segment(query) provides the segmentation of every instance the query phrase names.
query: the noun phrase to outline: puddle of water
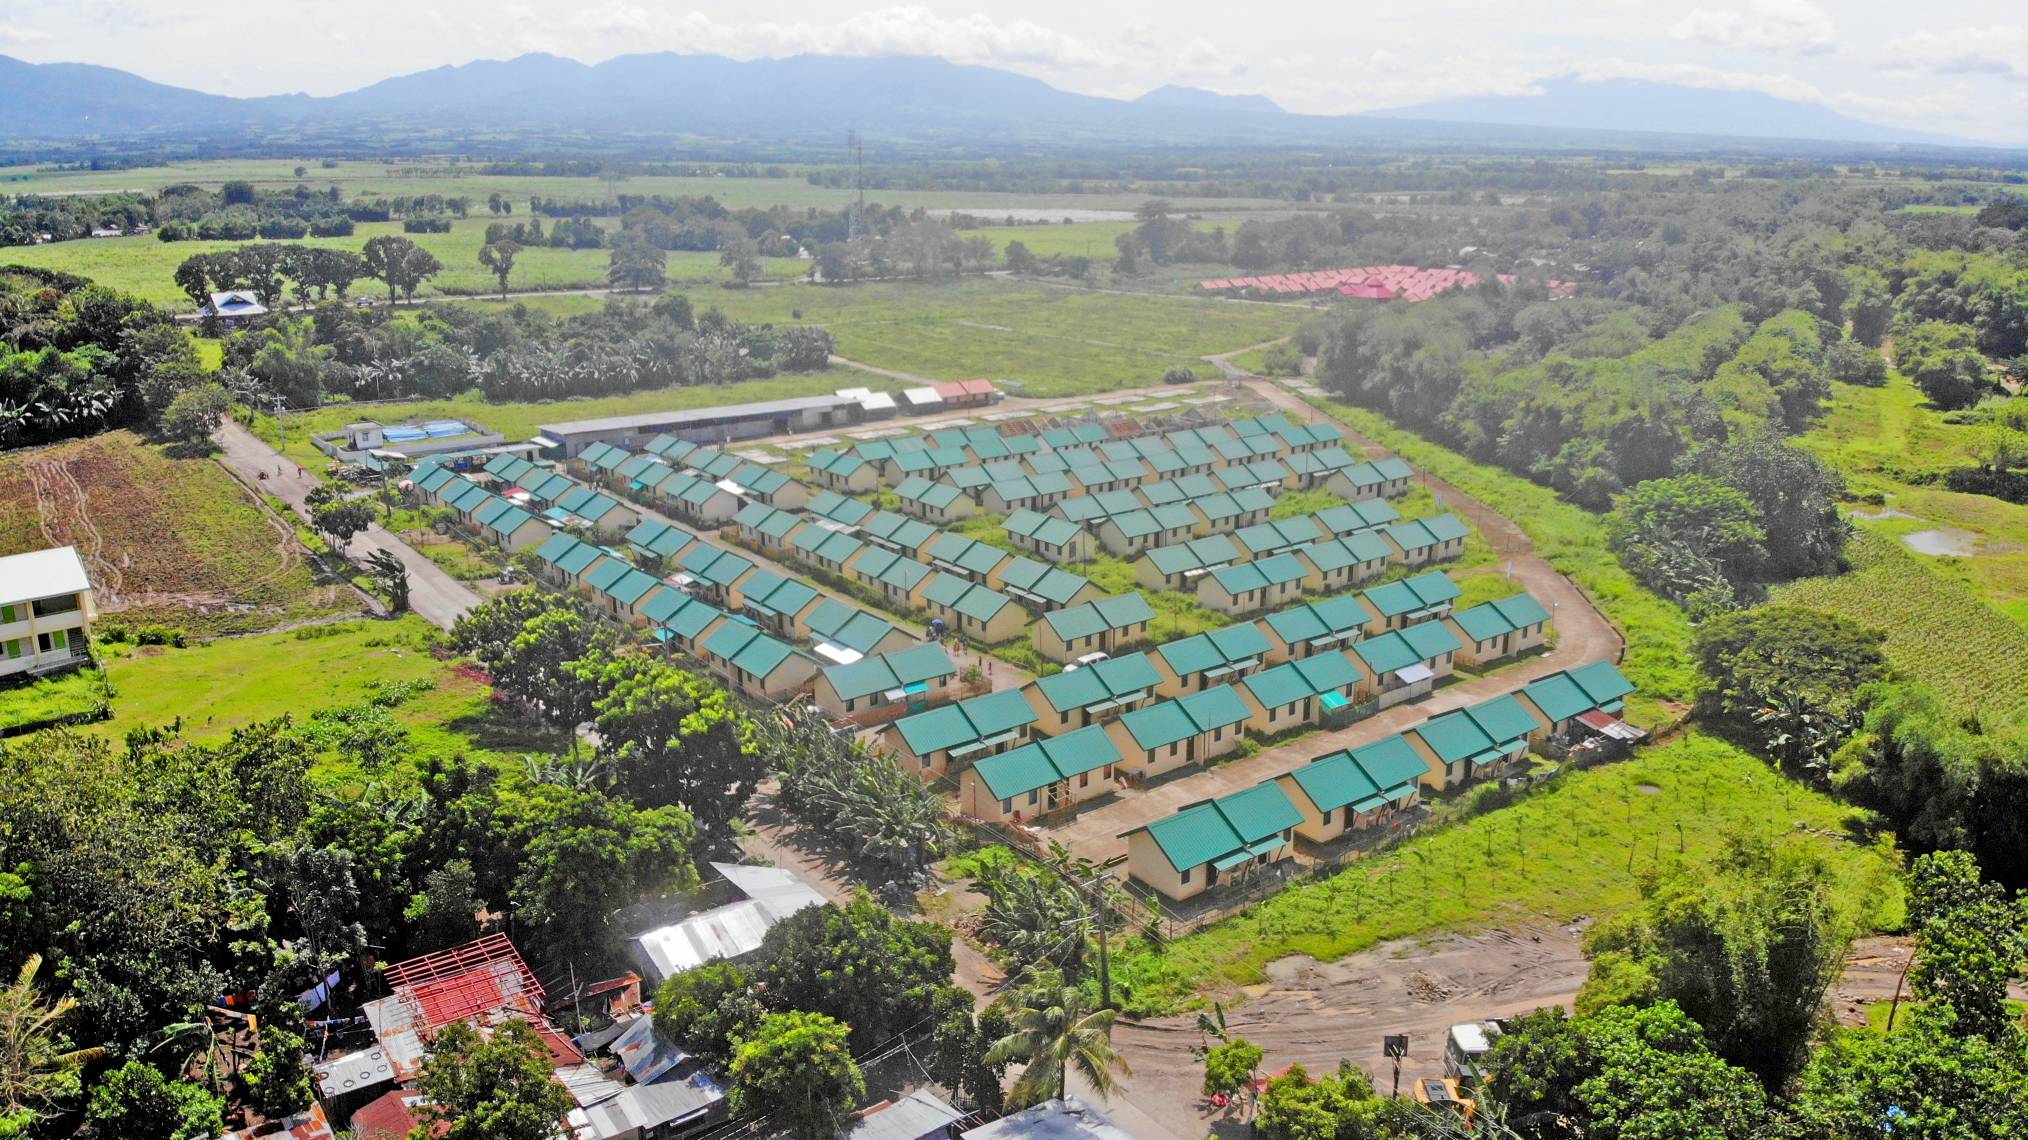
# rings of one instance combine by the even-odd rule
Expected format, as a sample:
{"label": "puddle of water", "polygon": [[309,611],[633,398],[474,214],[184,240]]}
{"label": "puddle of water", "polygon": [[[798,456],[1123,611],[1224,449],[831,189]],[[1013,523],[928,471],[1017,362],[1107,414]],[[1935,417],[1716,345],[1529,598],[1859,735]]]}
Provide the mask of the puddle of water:
{"label": "puddle of water", "polygon": [[1880,521],[1892,519],[1918,519],[1920,516],[1891,507],[1883,507],[1874,513],[1862,510],[1854,510],[1849,513],[1852,518],[1870,521]]}
{"label": "puddle of water", "polygon": [[974,206],[929,210],[932,216],[946,217],[957,213],[967,214],[989,221],[997,221],[1011,217],[1018,223],[1061,223],[1067,220],[1075,222],[1111,222],[1136,220],[1134,211],[1079,208],[1012,208],[985,206]]}
{"label": "puddle of water", "polygon": [[1661,794],[1662,788],[1656,785],[1647,783],[1636,784],[1635,790],[1643,794],[1652,795]]}
{"label": "puddle of water", "polygon": [[1974,533],[1963,529],[1946,527],[1914,532],[1903,536],[1904,543],[1916,552],[1932,556],[1971,557],[1980,553],[1980,537]]}

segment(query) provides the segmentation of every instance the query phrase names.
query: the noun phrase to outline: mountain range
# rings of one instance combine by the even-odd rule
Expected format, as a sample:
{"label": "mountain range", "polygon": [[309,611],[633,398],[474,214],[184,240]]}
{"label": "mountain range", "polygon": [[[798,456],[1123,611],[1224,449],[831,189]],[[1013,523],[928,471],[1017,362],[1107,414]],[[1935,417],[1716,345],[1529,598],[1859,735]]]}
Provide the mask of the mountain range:
{"label": "mountain range", "polygon": [[227,97],[158,84],[122,70],[83,64],[32,64],[0,55],[0,139],[17,144],[315,133],[366,139],[391,128],[453,136],[545,129],[614,138],[667,137],[756,145],[836,139],[848,126],[896,148],[1074,147],[1098,144],[1260,146],[1403,140],[1645,146],[1637,132],[1735,139],[1789,139],[1880,146],[1980,145],[1945,136],[1868,124],[1818,106],[1751,92],[1721,91],[1631,80],[1549,79],[1535,95],[1458,98],[1360,115],[1330,116],[1291,114],[1264,96],[1233,96],[1169,85],[1130,101],[1076,94],[1016,73],[930,58],[807,56],[739,61],[717,56],[664,53],[624,55],[595,65],[537,53],[421,71],[334,96]]}

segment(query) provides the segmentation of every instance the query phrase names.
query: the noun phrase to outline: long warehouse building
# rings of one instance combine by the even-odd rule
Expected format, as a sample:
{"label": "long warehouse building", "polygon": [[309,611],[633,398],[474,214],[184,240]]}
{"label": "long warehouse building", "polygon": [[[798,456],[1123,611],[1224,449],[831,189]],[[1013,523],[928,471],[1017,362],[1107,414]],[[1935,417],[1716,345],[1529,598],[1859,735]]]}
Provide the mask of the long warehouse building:
{"label": "long warehouse building", "polygon": [[831,429],[861,423],[864,410],[858,400],[834,395],[818,395],[757,403],[619,416],[541,425],[535,441],[549,459],[572,459],[595,442],[636,450],[659,434],[666,434],[694,442],[719,444],[761,437]]}

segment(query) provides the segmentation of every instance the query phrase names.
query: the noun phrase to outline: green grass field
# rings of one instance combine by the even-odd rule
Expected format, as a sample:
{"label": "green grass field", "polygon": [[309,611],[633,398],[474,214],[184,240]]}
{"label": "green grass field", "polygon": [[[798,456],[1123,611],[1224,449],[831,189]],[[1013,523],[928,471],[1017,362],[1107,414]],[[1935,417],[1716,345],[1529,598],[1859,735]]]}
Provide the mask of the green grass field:
{"label": "green grass field", "polygon": [[85,714],[98,707],[105,698],[104,675],[97,670],[81,669],[60,675],[42,678],[26,684],[0,688],[0,730],[38,723],[61,717]]}
{"label": "green grass field", "polygon": [[[318,711],[363,703],[379,686],[426,682],[428,688],[396,706],[393,715],[408,731],[416,757],[466,755],[502,759],[533,751],[553,752],[565,744],[555,732],[524,725],[492,709],[489,686],[478,675],[441,656],[441,635],[420,618],[408,616],[394,620],[363,620],[305,627],[297,630],[209,641],[183,649],[118,647],[105,668],[117,692],[114,718],[82,730],[119,740],[131,729],[180,723],[186,738],[196,741],[219,739],[239,727],[289,714],[300,724]],[[326,767],[342,771],[343,762],[331,756]]]}
{"label": "green grass field", "polygon": [[[174,282],[174,269],[190,256],[235,248],[250,243],[217,241],[162,242],[150,235],[0,248],[0,264],[21,264],[76,273],[158,304],[188,311],[190,300]],[[358,250],[372,237],[391,234],[405,236],[434,253],[445,268],[417,296],[484,294],[497,289],[497,280],[476,261],[490,217],[457,220],[449,233],[403,235],[400,222],[359,224],[350,238],[305,238],[296,244]],[[530,247],[519,254],[509,287],[514,290],[601,288],[605,286],[609,251]],[[730,279],[714,252],[669,252],[667,271],[672,282],[689,283]],[[791,278],[807,274],[808,264],[792,258],[769,258],[764,263],[770,277]],[[368,278],[354,284],[352,296],[385,297],[385,288]]]}
{"label": "green grass field", "polygon": [[1293,888],[1155,952],[1144,943],[1114,952],[1113,976],[1132,1012],[1149,1014],[1182,1008],[1230,987],[1261,982],[1267,962],[1295,953],[1332,960],[1382,942],[1519,922],[1562,923],[1611,915],[1635,903],[1642,874],[1678,865],[1695,865],[1717,853],[1725,836],[1737,830],[1757,831],[1771,839],[1815,846],[1837,867],[1846,904],[1868,929],[1894,929],[1903,922],[1896,858],[1889,846],[1871,847],[1817,833],[1849,834],[1858,818],[1854,810],[1773,773],[1764,762],[1722,741],[1694,733],[1672,743],[1644,750],[1626,761],[1568,775],[1507,807],[1462,819],[1320,879]]}
{"label": "green grass field", "polygon": [[871,283],[842,288],[799,283],[752,290],[691,289],[697,305],[715,304],[738,320],[822,323],[837,337],[839,354],[858,362],[943,380],[985,377],[1019,382],[1028,396],[1071,396],[1158,383],[1167,369],[1178,364],[1204,366],[1198,357],[1243,348],[1290,332],[1303,315],[1297,310],[1214,301],[1103,293],[987,277],[955,283]]}
{"label": "green grass field", "polygon": [[321,580],[289,529],[278,523],[215,461],[170,459],[129,432],[112,432],[43,449],[0,456],[0,554],[60,545],[77,545],[93,578],[102,619],[130,624],[168,623],[200,636],[250,632],[360,609],[360,598],[347,587]]}

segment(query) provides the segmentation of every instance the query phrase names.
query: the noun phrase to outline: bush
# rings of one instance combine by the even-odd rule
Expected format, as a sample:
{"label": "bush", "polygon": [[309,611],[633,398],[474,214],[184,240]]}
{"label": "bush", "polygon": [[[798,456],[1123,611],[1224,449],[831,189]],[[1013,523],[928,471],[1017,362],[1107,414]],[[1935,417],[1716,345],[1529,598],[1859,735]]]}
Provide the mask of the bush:
{"label": "bush", "polygon": [[406,218],[403,223],[404,233],[450,233],[452,226],[451,219],[438,217]]}
{"label": "bush", "polygon": [[1847,339],[1832,343],[1827,355],[1827,364],[1832,379],[1841,382],[1870,387],[1880,387],[1886,384],[1887,370],[1885,359],[1879,351],[1853,340]]}
{"label": "bush", "polygon": [[1199,378],[1193,368],[1181,365],[1168,368],[1163,377],[1164,383],[1173,384],[1182,384],[1194,382]]}
{"label": "bush", "polygon": [[222,416],[230,406],[230,397],[221,385],[212,381],[187,390],[175,397],[163,412],[160,425],[163,435],[172,441],[192,449],[209,449],[212,444],[211,438]]}
{"label": "bush", "polygon": [[187,646],[187,635],[183,630],[158,624],[153,624],[140,627],[133,633],[135,643],[142,646],[164,646],[183,648]]}

